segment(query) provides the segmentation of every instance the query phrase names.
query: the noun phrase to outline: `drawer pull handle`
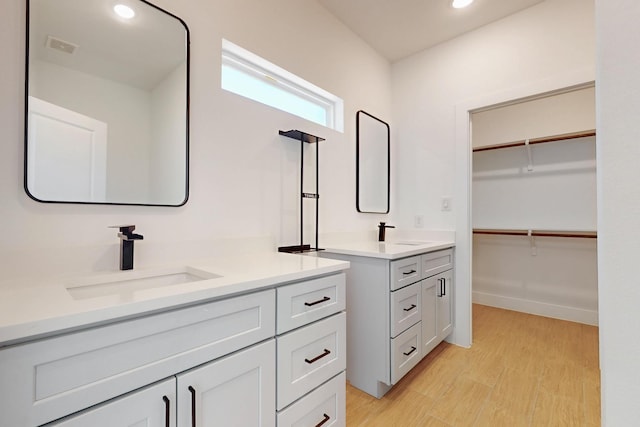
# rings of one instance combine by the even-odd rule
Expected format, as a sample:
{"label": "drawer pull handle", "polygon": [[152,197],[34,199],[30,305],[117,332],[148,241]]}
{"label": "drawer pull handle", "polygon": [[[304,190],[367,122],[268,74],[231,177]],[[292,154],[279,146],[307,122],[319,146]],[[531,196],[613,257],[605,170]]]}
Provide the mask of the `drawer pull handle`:
{"label": "drawer pull handle", "polygon": [[167,396],[163,396],[163,398],[162,398],[165,403],[165,427],[170,427],[170,401],[168,397]]}
{"label": "drawer pull handle", "polygon": [[404,355],[407,356],[411,355],[413,352],[417,350],[418,349],[414,346],[412,346],[410,351],[405,353],[403,352]]}
{"label": "drawer pull handle", "polygon": [[404,272],[401,274],[405,275],[409,275],[417,272],[416,271],[416,270],[413,269],[407,272]]}
{"label": "drawer pull handle", "polygon": [[444,278],[439,278],[438,280],[440,284],[440,294],[436,296],[441,297],[447,296],[446,295],[446,279]]}
{"label": "drawer pull handle", "polygon": [[331,351],[327,349],[324,349],[324,352],[321,354],[312,359],[306,359],[305,357],[305,362],[309,364],[311,364],[328,355],[332,352]]}
{"label": "drawer pull handle", "polygon": [[309,302],[305,302],[304,305],[307,306],[313,306],[330,300],[331,298],[326,296],[321,299],[310,303]]}
{"label": "drawer pull handle", "polygon": [[323,415],[323,420],[317,424],[316,425],[315,427],[320,427],[330,420],[330,416],[325,413]]}
{"label": "drawer pull handle", "polygon": [[191,411],[192,423],[192,427],[196,427],[196,393],[195,389],[191,386],[189,386],[188,389],[190,391],[191,395]]}
{"label": "drawer pull handle", "polygon": [[417,307],[416,306],[415,304],[411,304],[411,306],[407,308],[402,309],[406,312],[413,310],[413,309]]}

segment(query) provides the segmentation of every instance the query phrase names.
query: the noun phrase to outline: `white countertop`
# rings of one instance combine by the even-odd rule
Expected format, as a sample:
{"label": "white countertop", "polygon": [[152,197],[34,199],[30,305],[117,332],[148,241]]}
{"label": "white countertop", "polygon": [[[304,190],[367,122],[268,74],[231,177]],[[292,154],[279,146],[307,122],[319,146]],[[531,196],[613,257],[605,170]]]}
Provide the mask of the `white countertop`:
{"label": "white countertop", "polygon": [[124,272],[102,273],[85,278],[89,280],[96,277],[118,280],[186,266],[221,276],[216,278],[102,296],[74,298],[67,288],[85,280],[77,277],[35,280],[20,284],[0,283],[0,346],[23,341],[32,338],[134,316],[247,292],[270,288],[278,284],[305,279],[311,277],[339,272],[348,268],[349,263],[320,257],[271,252],[177,263],[172,266],[162,266],[157,268],[137,269]]}
{"label": "white countertop", "polygon": [[325,245],[325,252],[338,254],[358,256],[378,258],[391,260],[398,259],[433,251],[449,248],[454,246],[454,241],[430,241],[408,240],[402,240],[400,241],[381,242],[373,241],[359,241]]}

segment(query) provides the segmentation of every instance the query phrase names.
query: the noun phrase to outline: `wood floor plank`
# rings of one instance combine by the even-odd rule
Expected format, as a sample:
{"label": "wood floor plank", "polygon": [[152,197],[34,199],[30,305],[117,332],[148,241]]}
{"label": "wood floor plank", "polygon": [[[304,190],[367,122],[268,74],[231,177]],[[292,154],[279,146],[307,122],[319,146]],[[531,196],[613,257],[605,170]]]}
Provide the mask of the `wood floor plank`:
{"label": "wood floor plank", "polygon": [[568,427],[575,426],[600,427],[600,385],[598,327],[591,326],[474,304],[473,309],[473,345],[469,350],[443,342],[382,398],[377,399],[347,384],[347,427],[367,426],[478,427]]}
{"label": "wood floor plank", "polygon": [[491,391],[491,387],[462,376],[458,376],[449,389],[438,399],[437,399],[429,412],[429,414],[454,426],[473,426]]}

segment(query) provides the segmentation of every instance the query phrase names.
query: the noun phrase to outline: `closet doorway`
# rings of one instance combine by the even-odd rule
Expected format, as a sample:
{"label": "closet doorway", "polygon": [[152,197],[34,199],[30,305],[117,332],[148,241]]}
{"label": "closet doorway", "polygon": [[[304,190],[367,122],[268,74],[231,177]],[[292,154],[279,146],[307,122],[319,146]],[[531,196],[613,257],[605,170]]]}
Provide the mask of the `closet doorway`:
{"label": "closet doorway", "polygon": [[517,400],[537,402],[520,411],[530,420],[548,410],[578,424],[600,425],[600,376],[598,350],[598,293],[597,270],[595,89],[592,84],[470,111],[471,179],[472,274],[471,281],[473,316],[477,324],[473,332],[477,351],[493,341],[500,342],[503,350],[497,362],[502,369],[493,390],[501,390],[511,384],[521,384],[517,391],[512,391]]}
{"label": "closet doorway", "polygon": [[477,352],[495,352],[493,342],[503,343],[503,357],[498,359],[500,373],[493,390],[508,390],[512,400],[538,402],[523,409],[521,414],[532,423],[545,406],[553,412],[582,425],[600,425],[600,378],[598,348],[598,294],[597,271],[595,94],[593,84],[573,88],[470,111],[471,166],[471,220],[472,236],[471,279],[474,347]]}
{"label": "closet doorway", "polygon": [[473,229],[472,268],[472,300],[476,303],[597,326],[596,178],[595,141],[595,88],[590,86],[526,99],[476,111],[471,114],[472,168],[472,225]]}

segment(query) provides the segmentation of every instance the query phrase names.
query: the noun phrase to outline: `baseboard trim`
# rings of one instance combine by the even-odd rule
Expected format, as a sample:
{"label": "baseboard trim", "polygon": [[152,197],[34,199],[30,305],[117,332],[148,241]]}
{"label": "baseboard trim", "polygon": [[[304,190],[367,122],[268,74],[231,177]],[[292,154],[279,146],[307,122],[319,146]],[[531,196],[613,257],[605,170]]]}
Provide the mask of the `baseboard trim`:
{"label": "baseboard trim", "polygon": [[588,310],[539,302],[529,300],[473,291],[473,303],[516,311],[558,319],[576,322],[594,326],[598,326],[598,312],[594,310]]}

